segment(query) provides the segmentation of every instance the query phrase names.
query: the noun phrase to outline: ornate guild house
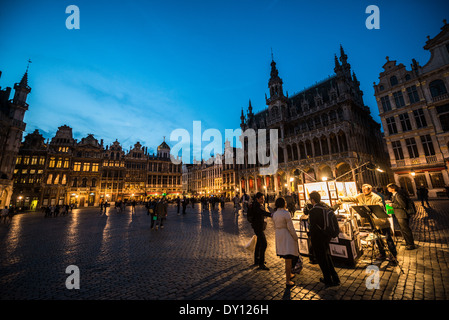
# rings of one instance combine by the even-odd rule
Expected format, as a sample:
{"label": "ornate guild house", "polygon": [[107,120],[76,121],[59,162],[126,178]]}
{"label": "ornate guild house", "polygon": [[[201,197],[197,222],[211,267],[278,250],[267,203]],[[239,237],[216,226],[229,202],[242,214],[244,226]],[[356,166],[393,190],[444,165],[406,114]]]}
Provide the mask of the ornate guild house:
{"label": "ornate guild house", "polygon": [[[240,126],[243,132],[247,129],[277,129],[279,141],[278,146],[278,157],[279,167],[274,175],[260,176],[258,164],[248,164],[246,160],[244,165],[237,165],[238,173],[238,187],[250,194],[260,191],[272,194],[286,193],[296,191],[295,186],[301,183],[335,179],[339,181],[356,181],[359,189],[363,183],[369,183],[376,187],[384,186],[389,182],[387,174],[372,170],[368,170],[365,164],[371,163],[385,170],[390,165],[382,137],[379,124],[373,120],[368,107],[364,104],[360,84],[351,68],[344,50],[340,46],[340,57],[335,56],[334,75],[292,96],[284,95],[283,84],[274,60],[272,60],[270,78],[268,83],[269,95],[266,99],[267,108],[255,114],[250,101],[246,114],[242,110]],[[247,148],[245,144],[245,151],[247,160]]]}
{"label": "ornate guild house", "polygon": [[33,210],[50,205],[75,204],[80,207],[97,206],[102,202],[114,202],[122,200],[130,200],[143,201],[150,197],[161,196],[173,197],[182,194],[181,175],[181,164],[177,165],[173,164],[170,159],[170,147],[164,142],[158,147],[157,154],[149,154],[147,149],[138,142],[126,152],[117,140],[109,146],[104,146],[103,139],[99,142],[91,133],[78,142],[73,136],[71,127],[64,125],[59,127],[55,135],[50,142],[45,143],[43,136],[37,131],[27,135],[21,145],[15,160],[14,179],[14,192],[11,198],[11,204],[20,208]]}
{"label": "ornate guild house", "polygon": [[430,59],[423,67],[413,58],[410,71],[401,63],[397,63],[388,57],[379,76],[379,83],[374,83],[375,94],[381,118],[385,132],[385,138],[396,183],[406,190],[412,195],[416,196],[418,188],[423,187],[428,188],[430,197],[446,197],[445,187],[449,186],[449,175],[448,171],[449,159],[449,24],[445,21],[440,33],[433,38],[429,37],[423,49],[430,51]]}

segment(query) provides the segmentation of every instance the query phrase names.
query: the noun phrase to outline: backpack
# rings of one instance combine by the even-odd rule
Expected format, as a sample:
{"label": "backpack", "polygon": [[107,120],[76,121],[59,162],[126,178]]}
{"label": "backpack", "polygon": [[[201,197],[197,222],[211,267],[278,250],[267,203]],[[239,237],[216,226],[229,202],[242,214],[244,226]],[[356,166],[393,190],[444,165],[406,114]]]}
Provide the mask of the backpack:
{"label": "backpack", "polygon": [[338,236],[340,232],[340,230],[337,218],[334,212],[331,208],[327,208],[318,206],[315,207],[323,210],[324,218],[324,228],[321,228],[318,224],[317,226],[322,232],[325,235],[329,238],[334,238]]}

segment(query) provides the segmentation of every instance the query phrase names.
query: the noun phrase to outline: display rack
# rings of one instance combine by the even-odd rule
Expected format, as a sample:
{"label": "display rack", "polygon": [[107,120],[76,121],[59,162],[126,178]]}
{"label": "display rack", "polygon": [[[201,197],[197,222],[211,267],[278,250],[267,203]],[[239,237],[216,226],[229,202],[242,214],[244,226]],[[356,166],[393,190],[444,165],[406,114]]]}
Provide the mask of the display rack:
{"label": "display rack", "polygon": [[[320,193],[322,201],[330,206],[334,205],[340,197],[353,196],[357,195],[356,182],[344,182],[326,181],[324,182],[307,183],[302,185],[298,185],[298,194],[300,206],[300,210],[296,211],[292,219],[299,239],[299,249],[301,255],[311,257],[311,243],[308,235],[309,227],[308,216],[304,215],[302,211],[311,191],[316,191]],[[341,233],[337,237],[330,240],[330,253],[334,260],[354,266],[359,258],[363,255],[360,233],[357,216],[353,214],[349,204],[343,203],[342,208],[336,212]]]}

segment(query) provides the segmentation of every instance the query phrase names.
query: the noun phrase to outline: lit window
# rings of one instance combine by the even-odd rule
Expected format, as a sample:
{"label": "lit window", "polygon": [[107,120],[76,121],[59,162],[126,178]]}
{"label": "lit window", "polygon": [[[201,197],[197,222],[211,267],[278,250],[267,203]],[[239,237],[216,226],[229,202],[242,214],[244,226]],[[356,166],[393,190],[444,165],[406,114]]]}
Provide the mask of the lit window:
{"label": "lit window", "polygon": [[75,162],[74,165],[74,171],[80,171],[81,169],[81,163],[79,162]]}
{"label": "lit window", "polygon": [[55,167],[55,159],[53,156],[51,159],[50,157],[49,167],[51,168]]}
{"label": "lit window", "polygon": [[84,163],[83,166],[83,171],[90,171],[90,163]]}

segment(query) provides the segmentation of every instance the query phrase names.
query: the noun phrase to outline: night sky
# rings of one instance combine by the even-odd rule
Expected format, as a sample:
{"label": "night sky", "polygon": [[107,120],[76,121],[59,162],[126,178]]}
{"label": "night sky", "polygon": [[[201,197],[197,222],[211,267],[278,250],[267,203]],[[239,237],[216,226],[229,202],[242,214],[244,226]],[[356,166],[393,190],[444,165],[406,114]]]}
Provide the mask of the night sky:
{"label": "night sky", "polygon": [[[3,1],[0,5],[0,69],[3,73],[0,84],[3,89],[21,80],[30,58],[29,85],[33,88],[28,100],[30,107],[25,116],[26,133],[39,129],[45,138],[51,138],[59,126],[66,124],[72,127],[75,138],[80,139],[89,133],[109,144],[117,139],[126,150],[138,140],[152,151],[161,143],[164,135],[169,144],[168,138],[174,129],[181,128],[192,131],[193,120],[201,121],[202,129],[215,128],[221,131],[239,128],[241,110],[247,108],[250,98],[255,112],[264,109],[270,71],[271,50],[289,96],[333,74],[334,58],[342,44],[364,92],[364,103],[369,106],[376,121],[380,122],[373,87],[388,56],[409,68],[413,57],[423,66],[431,56],[423,48],[429,34],[432,38],[438,34],[445,18],[449,20],[449,6],[447,1],[286,1],[279,0],[233,1],[89,1],[69,1]],[[365,27],[366,7],[373,4],[380,8],[380,30],[369,30]],[[80,8],[80,30],[66,29],[66,7],[73,4]]]}

